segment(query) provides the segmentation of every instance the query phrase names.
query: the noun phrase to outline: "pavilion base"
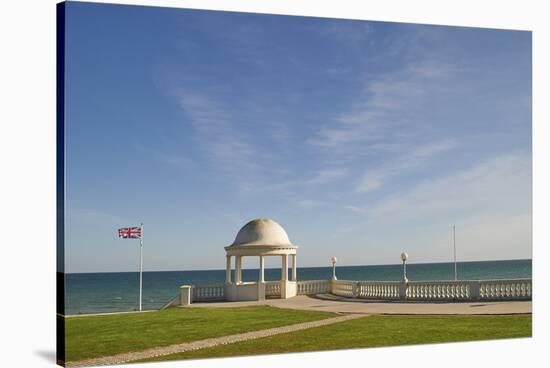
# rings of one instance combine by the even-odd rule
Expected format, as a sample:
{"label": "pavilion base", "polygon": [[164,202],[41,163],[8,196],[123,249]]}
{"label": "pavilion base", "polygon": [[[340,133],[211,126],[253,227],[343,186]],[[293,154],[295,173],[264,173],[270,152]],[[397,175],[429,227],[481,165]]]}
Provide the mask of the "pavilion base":
{"label": "pavilion base", "polygon": [[297,296],[297,282],[295,281],[285,281],[287,282],[282,281],[281,284],[281,293],[280,298],[282,299],[286,299]]}
{"label": "pavilion base", "polygon": [[[240,283],[225,283],[225,299],[229,301],[262,301],[266,299],[266,282],[242,282]],[[297,281],[280,281],[280,299],[287,299],[297,295]]]}
{"label": "pavilion base", "polygon": [[250,301],[265,300],[265,283],[261,282],[242,282],[237,284],[233,283],[227,284],[225,286],[225,296],[226,300],[231,301]]}

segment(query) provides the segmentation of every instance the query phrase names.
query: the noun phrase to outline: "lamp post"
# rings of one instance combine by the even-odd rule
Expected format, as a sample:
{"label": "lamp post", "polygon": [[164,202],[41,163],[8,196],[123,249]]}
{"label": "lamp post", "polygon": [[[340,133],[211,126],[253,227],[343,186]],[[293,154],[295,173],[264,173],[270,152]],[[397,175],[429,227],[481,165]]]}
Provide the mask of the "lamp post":
{"label": "lamp post", "polygon": [[406,262],[408,259],[408,255],[407,253],[403,251],[400,256],[401,259],[403,263],[403,272],[402,281],[404,282],[408,282],[408,280],[406,276]]}
{"label": "lamp post", "polygon": [[337,280],[337,279],[335,271],[335,266],[337,262],[337,257],[333,256],[330,259],[330,260],[332,264],[333,271],[332,280]]}

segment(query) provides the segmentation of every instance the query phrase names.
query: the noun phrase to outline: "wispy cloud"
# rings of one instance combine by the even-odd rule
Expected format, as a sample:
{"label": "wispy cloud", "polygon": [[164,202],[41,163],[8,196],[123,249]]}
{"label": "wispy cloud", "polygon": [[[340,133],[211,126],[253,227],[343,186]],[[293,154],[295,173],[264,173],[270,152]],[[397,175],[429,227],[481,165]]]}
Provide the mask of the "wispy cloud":
{"label": "wispy cloud", "polygon": [[304,183],[311,185],[315,185],[324,184],[336,180],[345,176],[349,174],[349,169],[344,167],[328,167],[319,171],[312,177]]}
{"label": "wispy cloud", "polygon": [[218,102],[214,99],[198,93],[180,92],[179,99],[181,106],[190,118],[190,122],[197,134],[199,144],[206,154],[210,162],[218,169],[228,174],[237,175],[259,169],[258,156],[253,144],[248,143],[246,135],[231,126],[232,110]]}
{"label": "wispy cloud", "polygon": [[442,61],[437,58],[426,57],[405,65],[398,69],[374,76],[360,75],[356,77],[364,80],[362,89],[357,93],[357,97],[351,100],[347,111],[342,111],[339,115],[323,124],[307,141],[308,145],[315,150],[330,157],[331,161],[349,161],[366,156],[374,151],[384,150],[390,141],[393,146],[407,144],[423,134],[430,126],[429,122],[422,123],[433,106],[434,98],[452,92],[450,81],[457,79],[463,70],[449,61]]}
{"label": "wispy cloud", "polygon": [[316,207],[320,205],[324,204],[324,202],[320,200],[310,199],[302,199],[297,201],[298,205],[304,208],[309,208]]}
{"label": "wispy cloud", "polygon": [[188,157],[180,155],[171,155],[162,153],[158,153],[157,155],[161,161],[177,166],[182,167],[187,167],[192,164],[194,163],[194,161]]}
{"label": "wispy cloud", "polygon": [[531,159],[530,154],[523,152],[516,153],[489,158],[470,168],[459,172],[423,181],[407,191],[395,193],[369,206],[346,206],[349,210],[366,214],[374,218],[395,218],[400,217],[415,218],[446,215],[458,217],[469,215],[506,214],[516,215],[523,213],[530,213],[531,183]]}
{"label": "wispy cloud", "polygon": [[356,189],[357,192],[364,193],[370,192],[378,189],[383,186],[384,182],[390,178],[407,172],[420,166],[430,159],[456,147],[457,143],[453,140],[448,139],[419,146],[388,162],[384,162],[381,166],[367,171],[360,179]]}
{"label": "wispy cloud", "polygon": [[357,77],[364,80],[362,88],[349,103],[349,108],[320,126],[307,141],[307,145],[326,162],[327,168],[336,165],[340,167],[367,167],[366,171],[359,171],[355,191],[361,193],[368,193],[382,188],[388,179],[420,167],[439,155],[458,146],[459,140],[431,133],[436,127],[430,115],[435,99],[448,93],[453,93],[449,82],[457,79],[463,70],[449,61],[443,61],[437,57],[426,56],[391,71],[379,74],[375,77],[363,75]]}
{"label": "wispy cloud", "polygon": [[[457,238],[459,259],[466,260],[480,259],[480,253],[485,254],[486,259],[510,259],[530,257],[532,216],[531,165],[531,155],[526,152],[517,152],[489,158],[462,171],[425,180],[415,185],[411,189],[392,193],[379,201],[361,206],[356,204],[345,207],[363,219],[361,225],[356,225],[356,232],[370,225],[373,233],[379,228],[394,228],[399,225],[408,230],[401,231],[399,242],[406,242],[411,249],[417,249],[419,258],[429,258],[443,260],[448,259],[451,240],[451,225],[456,224],[458,231]],[[377,234],[382,239],[388,240],[391,236],[382,231]],[[411,235],[411,239],[407,239],[407,233]]]}
{"label": "wispy cloud", "polygon": [[322,35],[332,38],[337,41],[351,46],[356,48],[365,47],[371,36],[372,28],[368,23],[361,21],[356,21],[346,20],[344,21],[341,20],[337,21],[331,21],[321,29]]}

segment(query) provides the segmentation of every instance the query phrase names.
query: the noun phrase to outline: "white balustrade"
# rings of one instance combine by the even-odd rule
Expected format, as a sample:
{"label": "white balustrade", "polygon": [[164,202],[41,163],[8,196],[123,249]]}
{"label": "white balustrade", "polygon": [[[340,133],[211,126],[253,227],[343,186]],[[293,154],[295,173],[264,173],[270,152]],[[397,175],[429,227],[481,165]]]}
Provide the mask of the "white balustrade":
{"label": "white balustrade", "polygon": [[224,300],[225,296],[225,284],[215,284],[213,285],[201,285],[193,286],[192,297],[193,302],[198,301],[205,301]]}
{"label": "white balustrade", "polygon": [[321,294],[330,292],[330,280],[309,280],[307,281],[297,281],[297,294],[300,295]]}
{"label": "white balustrade", "polygon": [[280,296],[281,294],[281,286],[280,281],[267,281],[269,282],[265,282],[265,295],[266,297],[273,296]]}
{"label": "white balustrade", "polygon": [[[358,281],[344,280],[332,281],[332,294],[340,296],[356,298],[380,300],[393,300],[400,299],[424,301],[465,301],[488,300],[528,300],[532,298],[532,279],[503,279],[501,280],[479,280],[457,281],[419,281],[403,283],[396,281]],[[399,293],[403,287],[403,294]]]}
{"label": "white balustrade", "polygon": [[356,288],[357,281],[341,280],[332,280],[332,289],[331,293],[338,296],[350,297],[354,297]]}
{"label": "white balustrade", "polygon": [[[297,295],[305,295],[331,293],[335,295],[345,297],[378,300],[393,300],[404,299],[414,301],[468,301],[489,300],[493,301],[500,300],[532,300],[532,279],[502,279],[498,280],[439,281],[414,281],[405,283],[398,281],[363,281],[341,280],[309,280],[297,282]],[[220,284],[209,285],[187,286],[191,293],[193,302],[225,300],[225,284]],[[276,297],[281,295],[281,285],[280,281],[265,282],[265,297]],[[183,303],[180,298],[171,300],[165,307]]]}
{"label": "white balustrade", "polygon": [[532,299],[532,279],[509,279],[507,280],[481,280],[479,287],[479,300],[511,300]]}
{"label": "white balustrade", "polygon": [[366,281],[361,281],[357,283],[357,290],[356,297],[366,299],[378,299],[382,300],[387,299],[399,299],[400,294],[399,294],[401,282]]}
{"label": "white balustrade", "polygon": [[422,281],[420,282],[411,282],[407,283],[406,298],[410,300],[439,301],[438,300],[452,301],[471,300],[471,281]]}

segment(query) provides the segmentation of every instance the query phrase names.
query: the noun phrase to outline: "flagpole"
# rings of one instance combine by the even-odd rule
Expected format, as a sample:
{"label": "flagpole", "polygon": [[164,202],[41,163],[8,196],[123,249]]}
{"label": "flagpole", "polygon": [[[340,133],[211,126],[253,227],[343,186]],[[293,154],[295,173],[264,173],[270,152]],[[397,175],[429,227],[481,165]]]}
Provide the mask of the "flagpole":
{"label": "flagpole", "polygon": [[139,311],[142,311],[142,279],[143,259],[143,223],[141,223],[141,227],[140,246],[140,265],[139,286]]}
{"label": "flagpole", "polygon": [[453,225],[453,239],[454,257],[454,276],[455,282],[457,279],[457,271],[456,254],[456,242],[455,229],[455,225]]}

